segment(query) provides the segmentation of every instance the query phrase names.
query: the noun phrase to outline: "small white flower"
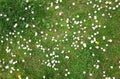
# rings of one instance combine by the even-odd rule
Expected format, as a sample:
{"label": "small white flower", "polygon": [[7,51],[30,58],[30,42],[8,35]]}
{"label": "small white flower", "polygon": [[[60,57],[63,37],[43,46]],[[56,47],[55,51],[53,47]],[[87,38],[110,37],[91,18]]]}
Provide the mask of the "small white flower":
{"label": "small white flower", "polygon": [[93,52],[92,56],[94,57],[95,55]]}
{"label": "small white flower", "polygon": [[86,48],[87,47],[86,43],[83,43],[83,47]]}
{"label": "small white flower", "polygon": [[65,69],[65,71],[68,71],[68,69]]}
{"label": "small white flower", "polygon": [[104,53],[106,50],[106,49],[102,49]]}
{"label": "small white flower", "polygon": [[69,74],[65,74],[66,78],[68,75]]}
{"label": "small white flower", "polygon": [[16,22],[13,27],[16,28],[18,25]]}
{"label": "small white flower", "polygon": [[96,65],[96,69],[99,69],[99,65]]}
{"label": "small white flower", "polygon": [[45,32],[41,31],[41,35],[42,34]]}
{"label": "small white flower", "polygon": [[103,16],[105,16],[104,12],[102,15]]}
{"label": "small white flower", "polygon": [[26,0],[26,3],[30,2],[28,1],[30,0]]}
{"label": "small white flower", "polygon": [[34,28],[37,26],[33,25],[32,24],[33,28]]}
{"label": "small white flower", "polygon": [[112,4],[112,2],[109,2],[109,4]]}
{"label": "small white flower", "polygon": [[108,42],[112,42],[112,39],[109,39]]}
{"label": "small white flower", "polygon": [[25,79],[29,79],[27,76]]}
{"label": "small white flower", "polygon": [[115,0],[115,2],[118,2],[118,0]]}
{"label": "small white flower", "polygon": [[11,75],[13,72],[11,69],[10,71]]}
{"label": "small white flower", "polygon": [[88,5],[89,5],[89,2],[85,3]]}
{"label": "small white flower", "polygon": [[106,28],[106,26],[102,27],[105,28]]}
{"label": "small white flower", "polygon": [[76,17],[79,18],[81,16],[77,15]]}
{"label": "small white flower", "polygon": [[101,60],[97,60],[98,64],[100,61]]}
{"label": "small white flower", "polygon": [[25,7],[25,11],[26,10],[29,8]]}
{"label": "small white flower", "polygon": [[39,33],[35,32],[35,36],[39,35],[37,34]]}
{"label": "small white flower", "polygon": [[10,66],[5,66],[5,69],[8,69],[9,67]]}
{"label": "small white flower", "polygon": [[119,68],[120,70],[120,65]]}
{"label": "small white flower", "polygon": [[111,9],[116,10],[116,8],[114,7]]}
{"label": "small white flower", "polygon": [[43,79],[45,79],[46,78],[44,74]]}
{"label": "small white flower", "polygon": [[69,74],[70,74],[70,72],[66,73]]}
{"label": "small white flower", "polygon": [[111,78],[115,79],[117,78],[113,77]]}
{"label": "small white flower", "polygon": [[99,49],[99,46],[94,47],[97,49]]}
{"label": "small white flower", "polygon": [[97,12],[98,11],[94,11],[95,15]]}
{"label": "small white flower", "polygon": [[66,59],[69,59],[69,56],[65,56]]}
{"label": "small white flower", "polygon": [[106,39],[104,35],[102,39],[105,40]]}
{"label": "small white flower", "polygon": [[22,61],[23,62],[25,62],[24,58]]}
{"label": "small white flower", "polygon": [[91,4],[92,4],[92,1],[88,2]]}
{"label": "small white flower", "polygon": [[94,16],[95,21],[97,18],[97,16]]}
{"label": "small white flower", "polygon": [[86,74],[86,71],[83,71],[83,74]]}
{"label": "small white flower", "polygon": [[25,28],[28,28],[29,26],[29,24],[27,24],[26,23]]}
{"label": "small white flower", "polygon": [[72,5],[74,6],[75,4],[73,1]]}
{"label": "small white flower", "polygon": [[104,75],[106,72],[107,71],[103,71]]}
{"label": "small white flower", "polygon": [[61,53],[62,53],[63,55],[64,51],[63,49]]}
{"label": "small white flower", "polygon": [[64,12],[59,12],[59,16],[61,16],[63,13]]}
{"label": "small white flower", "polygon": [[6,18],[6,21],[9,21],[9,18]]}
{"label": "small white flower", "polygon": [[46,9],[49,10],[51,8],[47,7]]}
{"label": "small white flower", "polygon": [[105,45],[108,46],[108,44]]}
{"label": "small white flower", "polygon": [[61,2],[62,2],[62,0],[58,0]]}
{"label": "small white flower", "polygon": [[113,69],[113,66],[110,66],[111,69]]}
{"label": "small white flower", "polygon": [[111,8],[113,7],[109,7],[109,10],[113,9]]}
{"label": "small white flower", "polygon": [[0,14],[0,16],[3,16],[3,14]]}
{"label": "small white flower", "polygon": [[60,6],[55,6],[55,9],[58,9],[59,7]]}
{"label": "small white flower", "polygon": [[19,71],[19,69],[16,70]]}
{"label": "small white flower", "polygon": [[120,2],[117,4],[120,5]]}
{"label": "small white flower", "polygon": [[91,74],[90,72],[89,76],[93,76],[92,72]]}
{"label": "small white flower", "polygon": [[6,13],[4,16],[5,17],[7,17]]}
{"label": "small white flower", "polygon": [[31,14],[34,14],[34,11],[31,11]]}
{"label": "small white flower", "polygon": [[24,21],[25,19],[23,16],[22,20]]}

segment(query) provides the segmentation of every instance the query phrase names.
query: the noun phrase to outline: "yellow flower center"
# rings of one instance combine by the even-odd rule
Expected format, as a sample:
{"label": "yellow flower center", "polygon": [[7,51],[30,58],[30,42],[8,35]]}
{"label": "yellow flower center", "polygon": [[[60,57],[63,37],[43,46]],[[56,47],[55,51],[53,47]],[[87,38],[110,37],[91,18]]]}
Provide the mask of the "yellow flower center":
{"label": "yellow flower center", "polygon": [[99,42],[96,41],[96,43],[95,41],[96,45],[99,45]]}
{"label": "yellow flower center", "polygon": [[21,75],[19,73],[18,78],[21,79]]}

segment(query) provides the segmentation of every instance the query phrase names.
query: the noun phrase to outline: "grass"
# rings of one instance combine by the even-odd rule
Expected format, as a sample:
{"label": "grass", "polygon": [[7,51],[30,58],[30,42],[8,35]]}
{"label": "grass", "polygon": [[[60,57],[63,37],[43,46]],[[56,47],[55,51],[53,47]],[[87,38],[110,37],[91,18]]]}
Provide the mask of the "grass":
{"label": "grass", "polygon": [[[0,0],[0,79],[120,79],[120,70],[119,72],[120,62],[119,52],[120,50],[120,27],[119,29],[120,23],[120,9],[119,7],[114,10],[109,10],[109,7],[115,8],[114,7],[120,4],[120,1],[116,2],[109,0],[107,0],[113,3],[111,5],[107,4],[108,8],[105,7],[105,1],[100,2],[92,0],[64,0],[61,2],[57,2],[53,0],[30,0],[27,2],[24,0]],[[94,5],[98,5],[99,7],[93,8]],[[99,12],[97,9],[102,7]],[[55,8],[59,6],[58,10]],[[62,15],[59,15],[61,11]],[[103,40],[103,36],[106,38]],[[49,6],[53,4],[53,6]],[[97,13],[93,12],[97,11]],[[105,16],[101,15],[105,14]],[[15,24],[17,24],[16,26],[15,28]]]}

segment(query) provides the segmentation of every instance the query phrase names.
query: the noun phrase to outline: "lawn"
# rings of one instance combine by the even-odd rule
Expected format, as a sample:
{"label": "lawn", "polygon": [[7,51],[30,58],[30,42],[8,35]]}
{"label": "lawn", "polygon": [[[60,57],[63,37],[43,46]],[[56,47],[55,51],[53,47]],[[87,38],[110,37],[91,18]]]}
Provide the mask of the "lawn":
{"label": "lawn", "polygon": [[120,79],[120,0],[0,0],[0,79]]}

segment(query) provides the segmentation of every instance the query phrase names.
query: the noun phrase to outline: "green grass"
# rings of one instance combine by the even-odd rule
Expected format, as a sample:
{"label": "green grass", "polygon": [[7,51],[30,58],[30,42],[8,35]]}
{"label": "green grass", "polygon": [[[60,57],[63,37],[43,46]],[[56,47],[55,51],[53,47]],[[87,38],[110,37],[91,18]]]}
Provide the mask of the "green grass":
{"label": "green grass", "polygon": [[[88,0],[64,0],[60,3],[57,3],[53,0],[29,0],[28,4],[25,0],[0,0],[0,15],[3,14],[0,17],[0,79],[20,79],[20,77],[23,79],[37,79],[44,79],[44,75],[46,79],[107,79],[108,76],[111,79],[120,79],[120,73],[119,69],[120,63],[120,35],[120,7],[115,10],[110,10],[107,8],[105,8],[105,1],[99,2],[94,0],[90,0],[94,2],[89,5],[85,4],[90,1]],[[92,8],[94,4],[96,4],[103,8],[95,14],[94,12],[98,8]],[[113,7],[120,4],[120,1],[115,2],[111,0],[107,0],[113,2],[109,6]],[[95,22],[94,16],[97,16],[99,22]],[[92,27],[97,26],[102,26],[95,29],[97,30],[93,30]],[[96,38],[96,42],[92,43],[90,42]],[[12,27],[17,23],[18,24],[16,28]],[[53,6],[50,7],[51,2],[53,2]],[[59,5],[59,9],[54,8]],[[112,18],[107,14],[109,13],[111,14]],[[108,42],[111,38],[113,42]],[[87,15],[90,13],[92,18]],[[62,12],[62,15],[59,15],[59,12]],[[66,23],[67,18],[70,20]],[[74,1],[76,5],[72,5]],[[105,15],[104,17],[102,16],[103,12]],[[103,36],[107,37],[103,40]],[[106,49],[105,53],[102,49]],[[95,35],[94,34],[99,32],[99,34]],[[99,66],[98,69],[94,66]],[[20,19],[21,16],[24,20]],[[96,48],[97,45],[100,48]],[[9,18],[8,22],[6,20]],[[27,7],[27,10],[24,9]],[[46,9],[49,7],[49,10]],[[26,28],[27,23],[28,27]],[[32,10],[34,13],[32,14]],[[106,26],[106,28],[103,27]],[[108,46],[105,45],[108,44]],[[92,39],[87,39],[90,38]]]}

